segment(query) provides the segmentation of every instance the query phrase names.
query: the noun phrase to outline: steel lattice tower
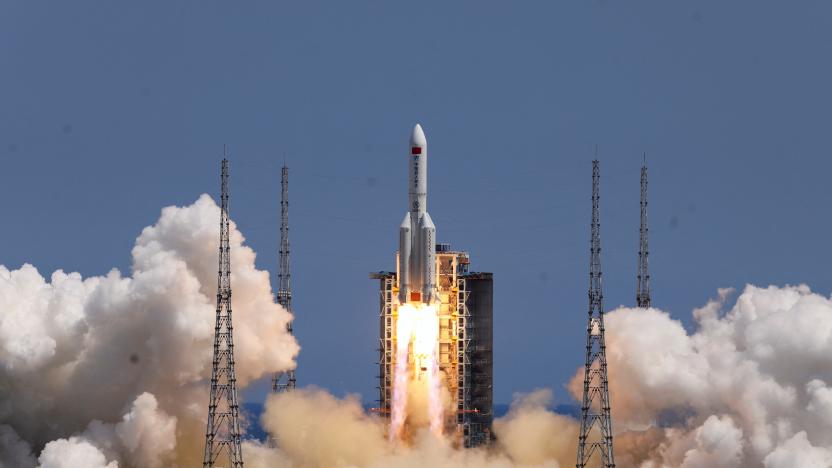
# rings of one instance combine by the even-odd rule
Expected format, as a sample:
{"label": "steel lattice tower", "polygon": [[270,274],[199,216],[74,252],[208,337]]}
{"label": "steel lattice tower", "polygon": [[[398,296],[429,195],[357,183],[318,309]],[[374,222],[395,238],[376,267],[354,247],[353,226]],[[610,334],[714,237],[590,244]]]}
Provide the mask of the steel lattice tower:
{"label": "steel lattice tower", "polygon": [[646,162],[646,156],[641,171],[640,213],[640,228],[636,299],[638,308],[647,308],[651,307],[651,292],[648,255],[648,232],[647,209],[648,201],[647,197],[648,177]]}
{"label": "steel lattice tower", "polygon": [[[599,466],[606,468],[614,468],[613,443],[607,369],[602,284],[599,209],[599,162],[596,158],[593,162],[592,181],[592,205],[589,304],[583,395],[581,411],[581,425],[578,446],[576,467]],[[588,464],[596,458],[601,464]]]}
{"label": "steel lattice tower", "polygon": [[[280,232],[279,265],[277,302],[287,310],[292,313],[292,297],[291,286],[289,237],[288,214],[288,167],[284,165],[281,172],[281,217]],[[296,387],[295,369],[284,372],[278,372],[273,379],[273,392],[291,391]],[[287,326],[287,330],[291,335],[293,332],[292,321]]]}
{"label": "steel lattice tower", "polygon": [[243,468],[243,461],[241,447],[241,435],[234,363],[234,353],[231,298],[229,229],[228,200],[228,152],[226,147],[222,161],[221,184],[221,202],[219,266],[215,332],[214,340],[210,397],[203,468],[213,468],[218,461],[227,457],[227,465],[223,461],[221,466],[233,468]]}

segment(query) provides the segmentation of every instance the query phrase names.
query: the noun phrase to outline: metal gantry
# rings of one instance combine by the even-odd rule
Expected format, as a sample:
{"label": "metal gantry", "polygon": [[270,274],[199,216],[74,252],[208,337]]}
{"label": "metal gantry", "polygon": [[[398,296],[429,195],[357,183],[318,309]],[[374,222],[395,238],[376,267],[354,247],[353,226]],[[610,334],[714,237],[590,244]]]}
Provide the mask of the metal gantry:
{"label": "metal gantry", "polygon": [[576,468],[600,466],[606,468],[614,468],[613,441],[608,383],[605,337],[601,266],[600,257],[599,182],[600,178],[599,161],[594,159],[592,169],[592,205],[589,304],[582,405],[581,410],[581,422],[578,445]]}
{"label": "metal gantry", "polygon": [[638,308],[647,308],[651,307],[651,291],[648,256],[649,252],[648,245],[648,228],[647,211],[648,201],[647,197],[648,177],[646,162],[646,156],[641,171],[640,212],[640,225],[639,246],[638,261],[637,284],[636,300]]}
{"label": "metal gantry", "polygon": [[464,277],[458,277],[457,282],[457,299],[456,303],[457,313],[456,328],[457,344],[456,348],[457,352],[457,427],[462,439],[463,447],[468,448],[473,446],[472,412],[475,408],[471,406],[472,388],[472,365],[471,358],[473,326],[471,312],[468,307],[468,299],[470,294]]}
{"label": "metal gantry", "polygon": [[[288,167],[284,165],[281,172],[281,217],[280,232],[279,265],[277,302],[292,314],[292,299],[291,284],[288,213],[289,202],[288,197]],[[287,370],[274,375],[272,390],[276,392],[290,391],[296,388],[296,378],[294,369]],[[291,320],[287,325],[287,331],[293,335],[293,328]]]}
{"label": "metal gantry", "polygon": [[[446,431],[454,430],[453,445],[470,448],[486,445],[492,442],[493,404],[493,278],[491,273],[469,271],[470,259],[467,252],[451,250],[449,244],[436,244],[436,262],[438,297],[436,304],[439,319],[438,362],[440,372],[446,377],[444,384],[451,398],[448,409],[455,408],[444,415]],[[384,418],[390,418],[391,413],[396,364],[398,305],[398,280],[396,272],[379,271],[371,274],[369,278],[379,280],[380,291],[378,380],[379,406],[370,410]]]}
{"label": "metal gantry", "polygon": [[396,272],[382,272],[370,274],[370,278],[380,280],[380,312],[379,316],[380,332],[379,346],[378,350],[379,354],[379,387],[379,404],[378,413],[385,418],[390,418],[394,385],[393,381],[394,377],[393,370],[395,366],[394,356],[395,346],[395,328],[394,321],[397,315],[394,289],[396,289]]}
{"label": "metal gantry", "polygon": [[221,209],[218,282],[216,316],[209,406],[203,464],[203,468],[214,468],[216,463],[232,468],[242,468],[241,434],[235,372],[231,298],[228,193],[228,151],[225,147],[221,173]]}

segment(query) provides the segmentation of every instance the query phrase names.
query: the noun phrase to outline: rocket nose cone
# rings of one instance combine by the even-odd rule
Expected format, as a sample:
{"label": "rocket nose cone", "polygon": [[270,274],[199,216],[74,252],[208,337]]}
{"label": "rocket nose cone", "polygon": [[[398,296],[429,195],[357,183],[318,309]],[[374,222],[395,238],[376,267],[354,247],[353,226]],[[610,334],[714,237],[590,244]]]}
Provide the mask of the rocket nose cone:
{"label": "rocket nose cone", "polygon": [[422,128],[420,124],[417,123],[414,127],[412,133],[410,141],[411,148],[416,146],[421,147],[426,147],[426,140],[425,135]]}

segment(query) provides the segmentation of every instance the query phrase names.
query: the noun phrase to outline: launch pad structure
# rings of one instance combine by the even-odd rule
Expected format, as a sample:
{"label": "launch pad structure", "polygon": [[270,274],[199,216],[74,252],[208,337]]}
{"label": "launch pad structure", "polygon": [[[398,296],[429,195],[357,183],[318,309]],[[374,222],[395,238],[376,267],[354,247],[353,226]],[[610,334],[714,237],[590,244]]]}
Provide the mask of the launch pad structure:
{"label": "launch pad structure", "polygon": [[[450,250],[450,244],[436,244],[436,257],[439,327],[439,367],[452,400],[450,407],[456,410],[446,414],[445,427],[450,428],[459,446],[469,448],[488,444],[492,440],[493,402],[493,273],[469,272],[470,259],[467,252]],[[388,419],[392,408],[394,371],[396,367],[396,322],[398,317],[397,288],[397,272],[381,271],[370,275],[371,279],[379,280],[380,294],[379,333],[379,393],[377,413]]]}
{"label": "launch pad structure", "polygon": [[408,412],[408,382],[412,377],[421,382],[420,388],[427,388],[430,429],[435,435],[450,436],[459,447],[479,447],[492,440],[493,403],[493,278],[491,273],[477,273],[469,271],[470,259],[467,252],[452,250],[449,244],[436,243],[436,228],[427,210],[427,180],[428,146],[422,126],[415,124],[408,148],[408,209],[399,228],[399,247],[396,258],[396,271],[380,271],[369,276],[380,281],[379,327],[379,395],[377,412],[388,420],[388,436],[392,439],[403,437],[421,424],[417,415]]}
{"label": "launch pad structure", "polygon": [[[493,406],[493,277],[492,273],[469,272],[470,258],[466,252],[451,250],[449,244],[436,244],[436,254],[439,327],[439,367],[452,400],[450,407],[456,410],[446,414],[445,427],[451,429],[461,447],[476,447],[489,443],[492,438]],[[378,413],[389,418],[392,405],[395,362],[397,306],[397,272],[380,271],[369,276],[380,281],[379,342],[379,384]]]}

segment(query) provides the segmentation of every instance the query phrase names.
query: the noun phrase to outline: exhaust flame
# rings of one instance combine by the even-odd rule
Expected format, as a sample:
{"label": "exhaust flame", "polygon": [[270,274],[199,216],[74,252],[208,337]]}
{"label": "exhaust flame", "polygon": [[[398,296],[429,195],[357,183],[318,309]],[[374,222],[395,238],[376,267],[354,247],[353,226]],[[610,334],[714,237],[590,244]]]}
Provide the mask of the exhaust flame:
{"label": "exhaust flame", "polygon": [[441,400],[441,385],[439,372],[438,349],[439,319],[436,305],[412,304],[399,305],[396,326],[396,361],[389,437],[391,441],[401,439],[405,421],[407,417],[408,385],[421,386],[427,390],[428,398],[428,412],[431,433],[441,437],[443,428],[443,408]]}

